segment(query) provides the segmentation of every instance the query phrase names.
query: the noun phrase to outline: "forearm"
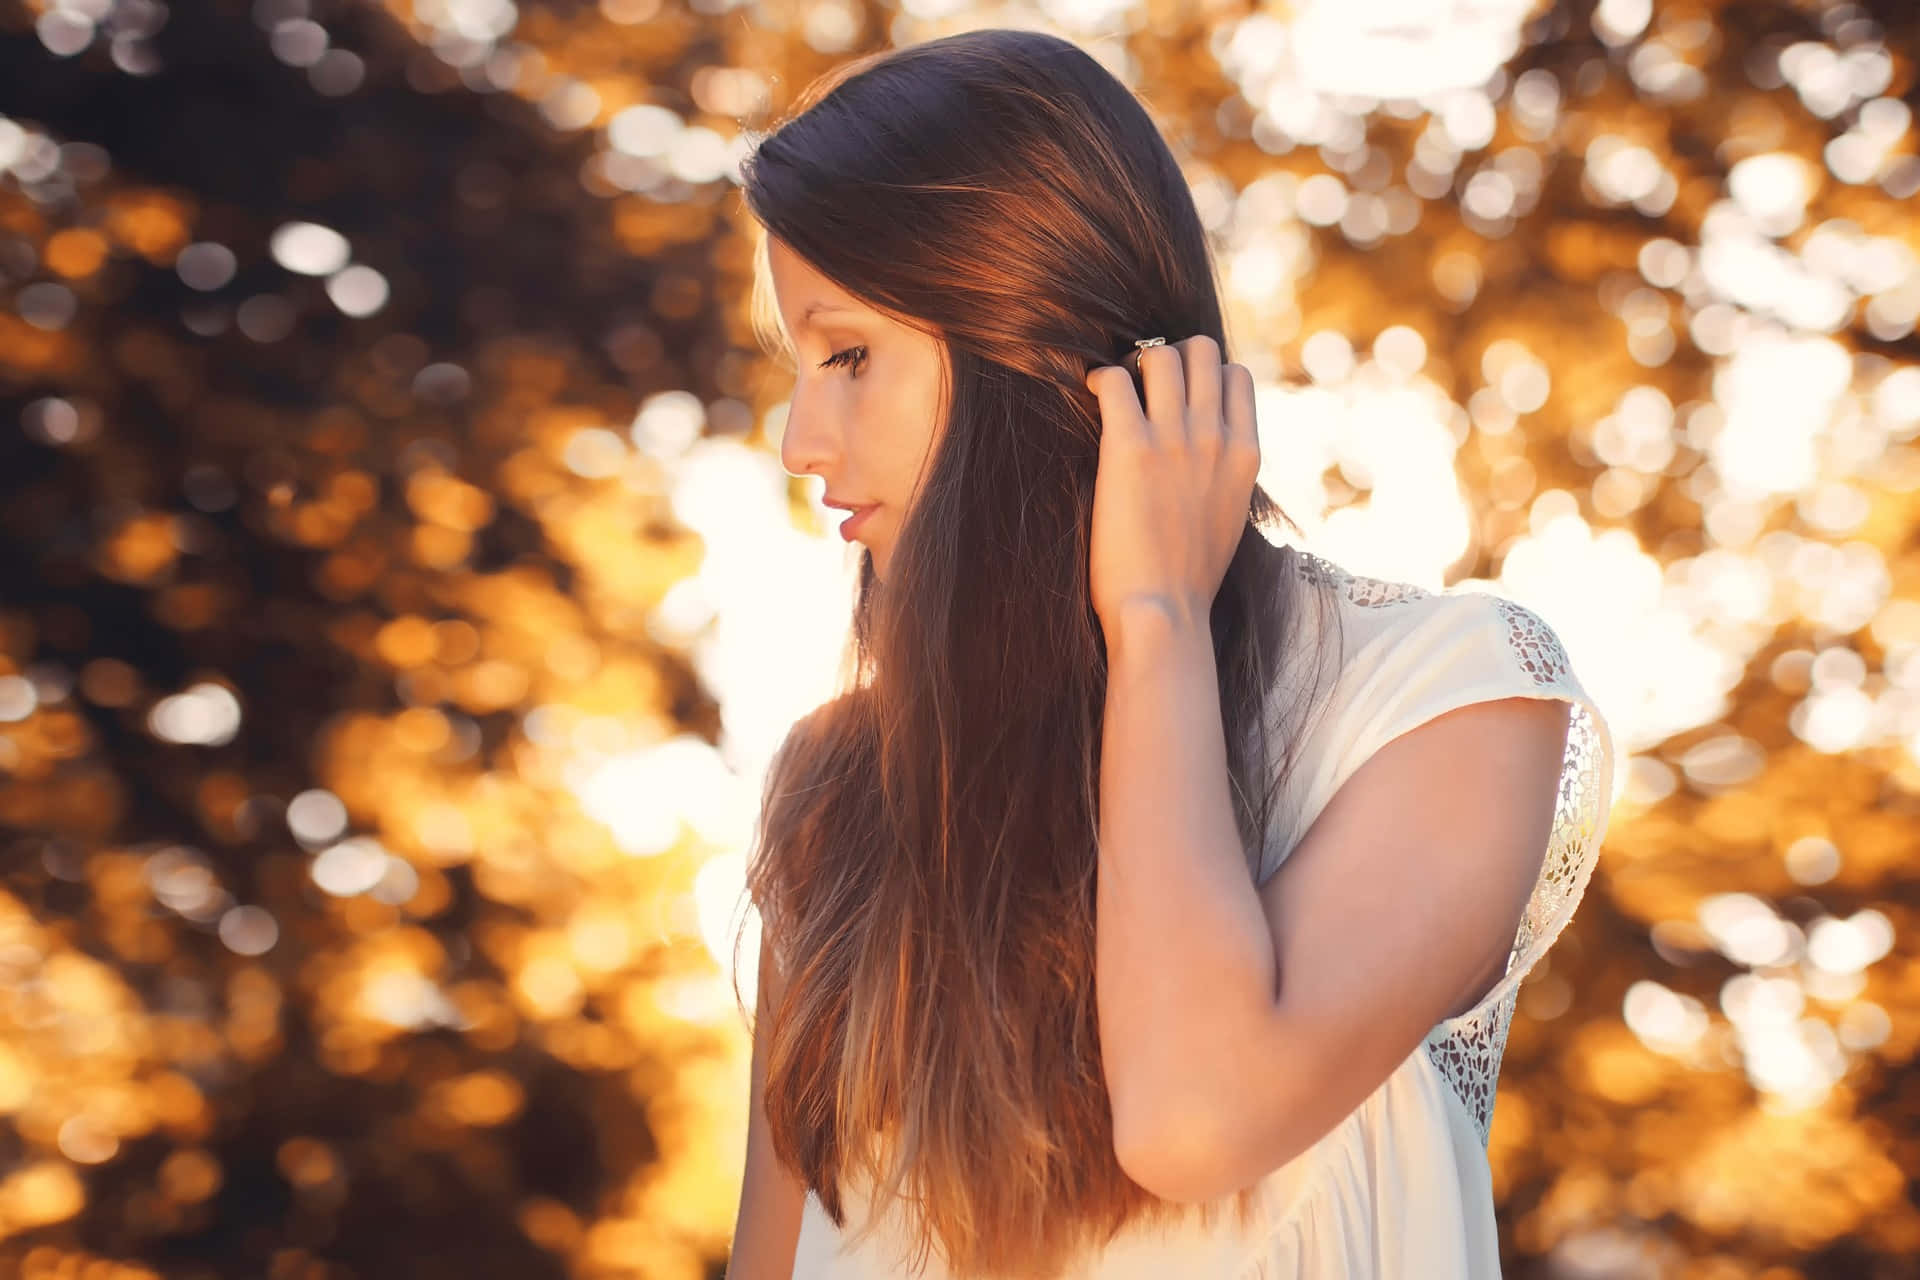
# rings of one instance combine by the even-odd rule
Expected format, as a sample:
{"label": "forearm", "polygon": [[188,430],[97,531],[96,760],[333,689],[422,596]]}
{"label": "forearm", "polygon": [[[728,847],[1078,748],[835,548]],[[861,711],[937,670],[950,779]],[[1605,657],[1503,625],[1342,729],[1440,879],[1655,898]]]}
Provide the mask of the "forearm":
{"label": "forearm", "polygon": [[1234,821],[1215,663],[1206,611],[1141,607],[1107,630],[1109,665],[1101,764],[1096,957],[1096,991],[1104,1066],[1121,1141],[1155,1142],[1170,1132],[1198,1136],[1234,1061],[1272,1011],[1277,982],[1273,941]]}

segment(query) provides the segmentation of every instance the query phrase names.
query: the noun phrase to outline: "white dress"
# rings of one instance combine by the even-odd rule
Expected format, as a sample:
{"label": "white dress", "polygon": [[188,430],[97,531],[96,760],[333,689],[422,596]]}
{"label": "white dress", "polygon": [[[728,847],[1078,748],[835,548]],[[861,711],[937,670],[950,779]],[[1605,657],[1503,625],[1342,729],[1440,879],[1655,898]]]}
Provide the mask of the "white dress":
{"label": "white dress", "polygon": [[[1260,861],[1261,883],[1278,867],[1340,785],[1381,745],[1445,711],[1479,701],[1517,696],[1565,700],[1572,710],[1549,843],[1504,975],[1473,1010],[1440,1023],[1367,1099],[1308,1150],[1261,1178],[1254,1226],[1244,1231],[1226,1209],[1208,1231],[1196,1220],[1158,1228],[1133,1227],[1078,1263],[1063,1280],[1483,1280],[1500,1275],[1497,1231],[1486,1148],[1496,1081],[1519,983],[1563,930],[1585,890],[1607,825],[1613,794],[1613,745],[1607,724],[1573,672],[1556,634],[1534,612],[1497,594],[1454,588],[1439,591],[1350,573],[1326,558],[1306,552],[1295,558],[1301,573],[1330,585],[1345,626],[1339,671],[1281,799],[1276,827]],[[793,1280],[895,1280],[906,1275],[899,1231],[891,1221],[849,1248],[812,1193],[806,1195]],[[858,1186],[846,1188],[849,1232],[865,1218],[866,1202]],[[920,1280],[955,1280],[935,1255]]]}

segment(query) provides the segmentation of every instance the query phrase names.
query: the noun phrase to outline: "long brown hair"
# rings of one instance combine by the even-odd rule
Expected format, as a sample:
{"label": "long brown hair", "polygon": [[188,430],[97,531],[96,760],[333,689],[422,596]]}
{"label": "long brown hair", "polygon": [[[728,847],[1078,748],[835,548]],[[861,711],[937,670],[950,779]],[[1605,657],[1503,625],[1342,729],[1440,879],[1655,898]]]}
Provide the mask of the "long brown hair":
{"label": "long brown hair", "polygon": [[[838,695],[795,726],[770,767],[747,883],[785,991],[770,1017],[764,1108],[774,1149],[844,1228],[843,1178],[868,1178],[874,1225],[893,1196],[903,1198],[917,1268],[933,1246],[959,1275],[1046,1276],[1132,1222],[1180,1216],[1117,1166],[1096,1021],[1094,950],[1099,766],[1107,665],[1104,638],[1088,589],[1089,535],[1101,420],[1085,372],[1120,359],[1135,336],[1208,334],[1226,351],[1216,265],[1184,175],[1146,110],[1127,88],[1072,42],[1037,32],[984,29],[858,58],[814,81],[742,163],[744,197],[759,232],[755,327],[790,354],[768,320],[767,236],[876,310],[940,338],[948,355],[947,423],[902,525],[884,585],[865,554]],[[1325,603],[1265,531],[1291,519],[1256,486],[1243,535],[1210,612],[1235,809],[1252,875],[1293,753],[1276,762],[1273,745],[1301,737],[1266,718],[1297,612]]]}

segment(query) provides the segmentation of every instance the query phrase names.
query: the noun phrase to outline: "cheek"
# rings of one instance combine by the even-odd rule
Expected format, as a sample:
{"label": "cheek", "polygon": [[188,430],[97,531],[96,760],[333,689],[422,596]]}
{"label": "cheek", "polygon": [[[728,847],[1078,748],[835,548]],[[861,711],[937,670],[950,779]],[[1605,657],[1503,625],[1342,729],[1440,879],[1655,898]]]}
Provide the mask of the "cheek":
{"label": "cheek", "polygon": [[942,391],[937,371],[931,375],[919,367],[903,371],[896,362],[883,374],[877,369],[854,385],[859,402],[855,418],[861,425],[861,446],[887,471],[898,502],[911,489],[930,462],[944,428],[940,416]]}
{"label": "cheek", "polygon": [[876,442],[889,456],[892,470],[910,480],[928,464],[938,443],[940,425],[936,415],[937,405],[927,400],[917,387],[890,400],[885,412],[877,417],[875,425],[884,435],[884,443]]}
{"label": "cheek", "polygon": [[920,376],[901,388],[896,403],[897,421],[902,424],[902,434],[910,438],[916,453],[932,448],[943,428],[942,417],[941,388],[938,380]]}

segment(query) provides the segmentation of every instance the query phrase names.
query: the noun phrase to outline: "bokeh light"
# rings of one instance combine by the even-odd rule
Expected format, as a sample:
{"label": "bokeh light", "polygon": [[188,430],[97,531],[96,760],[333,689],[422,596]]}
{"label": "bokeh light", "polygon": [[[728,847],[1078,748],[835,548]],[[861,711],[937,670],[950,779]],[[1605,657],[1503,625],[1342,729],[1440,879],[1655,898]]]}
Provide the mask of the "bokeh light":
{"label": "bokeh light", "polygon": [[740,1191],[749,1047],[733,984],[751,1001],[756,924],[739,895],[760,782],[788,726],[830,691],[856,568],[813,484],[789,479],[777,461],[791,378],[755,344],[738,161],[801,84],[846,55],[981,25],[1039,25],[1076,39],[1151,103],[1178,145],[1221,268],[1232,356],[1255,371],[1264,484],[1323,553],[1361,573],[1508,594],[1553,624],[1621,746],[1614,816],[1586,906],[1519,994],[1490,1147],[1508,1275],[1831,1278],[1902,1274],[1920,1252],[1916,824],[1920,803],[1920,169],[1913,114],[1920,13],[1905,3],[1342,3],[1149,5],[1136,0],[767,0],[171,5],[158,0],[31,0],[0,17],[0,826],[0,1275],[154,1277],[715,1277]]}

